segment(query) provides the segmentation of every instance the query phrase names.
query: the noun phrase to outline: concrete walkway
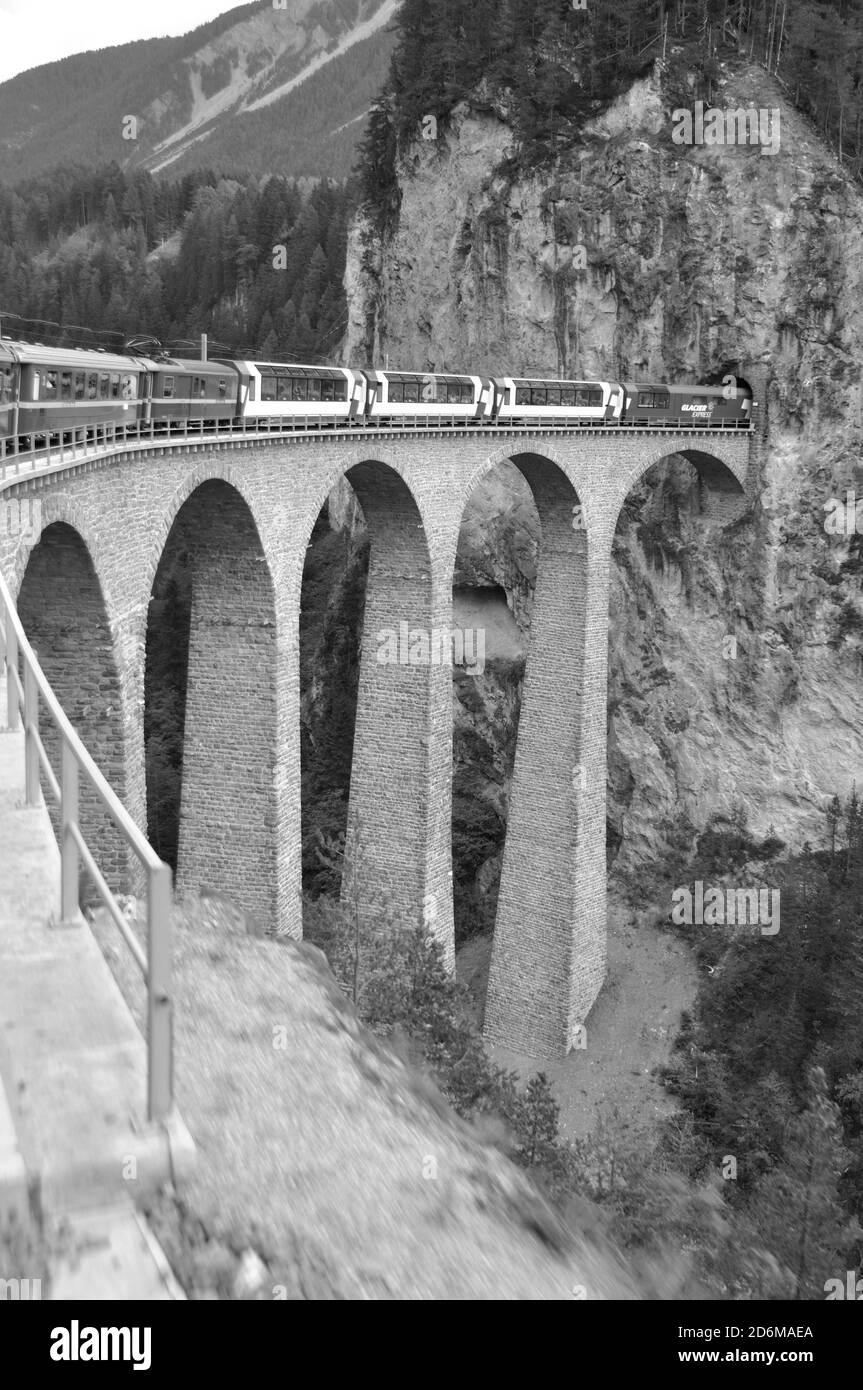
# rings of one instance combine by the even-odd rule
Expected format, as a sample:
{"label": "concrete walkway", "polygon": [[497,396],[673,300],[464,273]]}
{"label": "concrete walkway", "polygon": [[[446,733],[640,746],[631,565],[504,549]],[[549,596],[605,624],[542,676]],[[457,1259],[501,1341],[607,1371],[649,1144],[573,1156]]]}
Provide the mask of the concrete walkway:
{"label": "concrete walkway", "polygon": [[[0,727],[0,1224],[10,1210],[25,1222],[42,1217],[46,1229],[75,1228],[86,1246],[119,1251],[140,1268],[139,1292],[118,1295],[123,1279],[105,1280],[103,1297],[172,1297],[142,1291],[154,1287],[153,1260],[134,1212],[135,1198],[168,1182],[191,1164],[195,1146],[178,1116],[166,1127],[148,1125],[146,1114],[146,1047],[87,923],[65,928],[53,925],[59,913],[60,858],[46,808],[24,806],[24,734]],[[81,1288],[64,1265],[59,1286]],[[0,679],[0,718],[5,718],[5,681]]]}

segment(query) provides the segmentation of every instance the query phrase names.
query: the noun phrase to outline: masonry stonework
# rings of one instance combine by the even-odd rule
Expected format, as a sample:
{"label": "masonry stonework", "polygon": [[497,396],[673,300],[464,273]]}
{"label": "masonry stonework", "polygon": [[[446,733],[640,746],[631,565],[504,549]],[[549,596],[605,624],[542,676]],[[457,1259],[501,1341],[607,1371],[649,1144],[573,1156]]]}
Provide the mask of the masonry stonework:
{"label": "masonry stonework", "polygon": [[[20,618],[46,675],[66,713],[122,801],[127,793],[118,674],[112,636],[100,589],[86,546],[76,531],[64,523],[49,524],[29,564],[17,600]],[[116,890],[126,886],[128,867],[123,841],[86,778],[81,780],[79,792],[79,814],[82,831],[109,885]],[[40,734],[54,772],[60,767],[60,740],[52,720],[42,720]],[[59,828],[59,810],[43,774],[42,788],[56,834]]]}
{"label": "masonry stonework", "polygon": [[277,814],[274,776],[277,732],[275,705],[276,628],[273,590],[259,538],[247,506],[237,491],[216,479],[196,489],[175,522],[189,563],[192,588],[183,748],[177,888],[234,894],[237,881],[243,884],[243,905],[253,928],[262,932],[277,920]]}
{"label": "masonry stonework", "polygon": [[[39,493],[44,540],[0,537],[0,564],[31,631],[51,656],[51,680],[139,824],[146,827],[143,719],[148,608],[164,548],[182,534],[194,548],[194,585],[178,871],[179,885],[209,885],[235,898],[258,927],[301,936],[299,616],[305,555],[317,516],[336,483],[348,476],[364,510],[372,538],[349,819],[348,880],[354,872],[365,911],[385,889],[401,915],[428,923],[454,967],[451,858],[452,678],[445,666],[380,664],[378,633],[384,627],[450,627],[452,582],[459,528],[471,489],[503,458],[514,458],[533,490],[542,521],[542,544],[489,992],[487,1039],[543,1059],[564,1055],[601,988],[605,967],[605,850],[608,579],[613,532],[627,493],[652,465],[679,451],[700,473],[706,519],[723,524],[739,510],[747,479],[750,437],[730,434],[688,435],[686,445],[662,432],[510,434],[484,430],[231,440],[126,449],[19,481],[0,481],[10,496]],[[51,528],[56,522],[72,529],[92,564],[90,587],[51,584]],[[107,718],[88,730],[77,684],[96,689]],[[38,636],[63,629],[74,613],[75,643]],[[584,529],[573,528],[574,504],[583,506]]]}

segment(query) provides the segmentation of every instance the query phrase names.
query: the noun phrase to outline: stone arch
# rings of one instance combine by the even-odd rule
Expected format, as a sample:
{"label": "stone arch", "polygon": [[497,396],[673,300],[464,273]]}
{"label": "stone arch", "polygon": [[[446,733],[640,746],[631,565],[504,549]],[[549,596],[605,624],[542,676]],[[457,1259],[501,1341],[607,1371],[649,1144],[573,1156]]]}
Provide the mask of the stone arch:
{"label": "stone arch", "polygon": [[708,522],[721,526],[729,524],[740,516],[747,506],[747,484],[749,473],[749,435],[742,435],[740,446],[723,448],[718,440],[711,450],[692,447],[679,448],[669,447],[666,441],[658,442],[644,453],[621,481],[621,489],[612,526],[612,534],[627,495],[657,464],[680,457],[694,468],[699,484],[699,504],[702,514]]}
{"label": "stone arch", "polygon": [[[642,456],[634,459],[608,511],[609,534],[626,561],[621,564],[609,593],[610,625],[618,640],[617,649],[629,654],[621,665],[611,661],[608,676],[608,779],[609,793],[608,836],[610,861],[633,850],[650,854],[654,836],[644,832],[652,821],[671,820],[698,800],[690,781],[699,759],[691,754],[691,746],[701,692],[733,675],[733,664],[720,660],[714,678],[705,684],[700,661],[691,679],[682,684],[676,662],[686,671],[684,612],[690,609],[692,580],[701,555],[693,558],[697,533],[705,526],[721,530],[739,522],[751,505],[751,433],[716,431],[692,444],[667,438],[646,438]],[[633,663],[644,662],[654,694],[649,720],[623,692],[634,690]],[[628,554],[623,509],[636,488],[644,495],[644,506],[632,528],[632,546]],[[720,584],[721,546],[711,542],[710,553],[717,562],[710,584]],[[692,517],[699,526],[681,538],[675,534],[678,517],[685,528]],[[689,755],[679,763],[673,748],[685,736]],[[718,654],[727,629],[721,617],[714,635]],[[677,615],[668,623],[662,609]],[[654,615],[646,623],[645,609]],[[710,638],[710,627],[700,637]]]}
{"label": "stone arch", "polygon": [[[163,812],[159,780],[155,772],[153,702],[163,697],[179,705],[181,757],[177,786],[170,788],[179,801],[176,859],[178,888],[224,895],[239,902],[255,932],[277,927],[280,915],[280,831],[286,812],[280,790],[278,722],[279,670],[275,591],[254,512],[229,469],[208,466],[187,477],[172,499],[164,545],[152,578],[145,674],[149,824]],[[172,584],[176,603],[169,613]]]}
{"label": "stone arch", "polygon": [[[128,790],[122,664],[103,589],[93,561],[93,552],[79,529],[67,519],[73,516],[83,525],[83,520],[68,503],[60,505],[50,498],[44,508],[41,534],[28,553],[17,596],[17,607],[25,632],[60,703],[87,748],[121,800],[126,801]],[[134,887],[134,872],[127,845],[104,811],[86,778],[80,779],[79,810],[82,833],[110,887],[119,892]],[[59,781],[61,749],[52,721],[43,715],[39,723],[44,744]],[[43,791],[56,828],[58,823],[53,797],[43,781]]]}
{"label": "stone arch", "polygon": [[462,510],[466,504],[468,498],[485,476],[492,472],[501,463],[514,462],[518,459],[540,461],[541,465],[568,477],[570,473],[565,457],[551,447],[548,439],[537,436],[515,436],[510,443],[502,446],[479,461],[467,479],[462,500]]}
{"label": "stone arch", "polygon": [[[178,515],[193,494],[205,483],[223,481],[236,492],[254,516],[254,502],[244,491],[242,480],[233,466],[213,460],[190,471],[172,493],[159,521],[154,529],[153,543],[144,567],[143,592],[148,595],[152,593],[157,574],[162,562],[167,541]],[[256,526],[260,522],[256,516]]]}
{"label": "stone arch", "polygon": [[91,524],[87,511],[66,494],[59,494],[50,488],[41,488],[34,496],[40,501],[41,525],[39,535],[32,539],[25,534],[18,543],[8,574],[13,599],[19,590],[32,553],[37,546],[48,527],[54,524],[64,524],[77,533],[86,550],[101,590],[108,620],[113,624],[113,602],[102,566],[98,538]]}
{"label": "stone arch", "polygon": [[412,485],[404,456],[390,450],[376,448],[371,454],[369,449],[354,448],[343,456],[338,450],[336,461],[327,467],[321,478],[315,480],[308,498],[303,498],[304,510],[299,519],[299,531],[304,541],[291,558],[291,567],[285,575],[291,595],[299,595],[302,583],[306,548],[317,519],[331,494],[341,481],[346,480],[353,486],[352,471],[370,463],[400,479],[425,531],[429,528],[422,501]]}
{"label": "stone arch", "polygon": [[489,1042],[539,1058],[563,1057],[571,1045],[575,1023],[582,1020],[593,1002],[604,974],[604,856],[591,913],[581,911],[585,879],[596,873],[597,855],[588,842],[594,833],[593,794],[585,775],[589,761],[584,739],[589,727],[584,703],[590,616],[590,533],[584,524],[584,502],[573,480],[573,470],[541,441],[519,438],[484,462],[473,474],[475,481],[503,460],[511,460],[528,485],[539,515],[540,534],[537,572],[485,1014],[485,1036]]}
{"label": "stone arch", "polygon": [[365,916],[379,915],[382,903],[403,921],[424,921],[440,942],[449,965],[453,966],[450,823],[451,771],[451,709],[450,668],[444,661],[444,635],[450,632],[450,597],[431,549],[422,511],[404,470],[376,454],[357,452],[344,471],[362,507],[370,542],[342,893]]}

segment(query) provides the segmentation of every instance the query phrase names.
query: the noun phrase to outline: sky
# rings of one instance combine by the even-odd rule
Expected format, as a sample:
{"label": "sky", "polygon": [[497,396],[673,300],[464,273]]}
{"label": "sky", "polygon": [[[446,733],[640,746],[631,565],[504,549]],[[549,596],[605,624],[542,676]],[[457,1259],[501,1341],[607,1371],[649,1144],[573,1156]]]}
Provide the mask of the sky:
{"label": "sky", "polygon": [[0,82],[23,71],[79,52],[111,46],[139,39],[182,34],[240,4],[244,0],[0,0]]}

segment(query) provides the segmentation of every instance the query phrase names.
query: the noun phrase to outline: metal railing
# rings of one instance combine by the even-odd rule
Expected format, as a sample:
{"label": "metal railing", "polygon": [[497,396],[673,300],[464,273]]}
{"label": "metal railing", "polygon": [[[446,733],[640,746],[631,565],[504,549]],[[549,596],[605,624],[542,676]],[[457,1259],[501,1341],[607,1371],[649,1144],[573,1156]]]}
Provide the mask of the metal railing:
{"label": "metal railing", "polygon": [[[41,805],[40,771],[60,811],[61,924],[72,925],[79,922],[80,874],[82,863],[142,973],[147,992],[148,1118],[154,1122],[165,1120],[173,1109],[172,1009],[171,992],[172,944],[172,876],[170,867],[161,861],[97,766],[60,705],[26,637],[4,577],[0,571],[0,670],[5,662],[7,689],[7,729],[16,730],[23,718],[25,741],[25,802],[30,807]],[[147,883],[147,946],[146,953],[131,930],[82,833],[79,817],[79,788],[82,777],[93,790],[100,804],[143,866]],[[49,716],[60,738],[61,765],[58,779],[46,752],[39,728],[41,709]]]}
{"label": "metal railing", "polygon": [[331,438],[333,434],[349,435],[404,432],[437,433],[442,429],[495,434],[528,434],[597,432],[607,435],[632,431],[677,434],[703,434],[754,433],[751,422],[721,421],[714,424],[680,423],[670,425],[643,421],[603,421],[550,418],[517,423],[482,421],[451,416],[433,420],[420,415],[378,422],[361,419],[338,419],[322,424],[319,417],[272,418],[138,421],[127,424],[106,422],[24,434],[0,439],[0,481],[11,482],[34,470],[38,461],[40,468],[95,457],[125,445],[141,447],[162,446],[233,438],[264,439],[274,436]]}

